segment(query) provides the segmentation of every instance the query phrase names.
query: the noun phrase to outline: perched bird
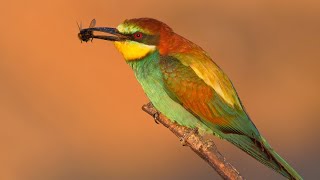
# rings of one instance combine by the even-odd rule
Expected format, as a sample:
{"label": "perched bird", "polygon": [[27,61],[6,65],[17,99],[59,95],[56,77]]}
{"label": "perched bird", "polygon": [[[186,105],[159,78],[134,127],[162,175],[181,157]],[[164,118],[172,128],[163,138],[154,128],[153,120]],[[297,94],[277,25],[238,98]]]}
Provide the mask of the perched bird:
{"label": "perched bird", "polygon": [[164,23],[154,19],[148,18],[127,19],[116,28],[96,27],[81,30],[80,34],[92,34],[87,32],[99,31],[111,34],[107,36],[97,36],[93,35],[85,39],[95,38],[113,41],[115,46],[123,56],[125,60],[132,68],[137,79],[148,97],[156,109],[171,120],[183,126],[199,129],[200,132],[213,134],[230,142],[251,156],[267,166],[273,169],[287,178],[300,180],[302,178],[287,162],[276,153],[261,135],[252,121],[246,112],[242,104],[233,85],[227,76],[202,48],[174,32],[169,26]]}

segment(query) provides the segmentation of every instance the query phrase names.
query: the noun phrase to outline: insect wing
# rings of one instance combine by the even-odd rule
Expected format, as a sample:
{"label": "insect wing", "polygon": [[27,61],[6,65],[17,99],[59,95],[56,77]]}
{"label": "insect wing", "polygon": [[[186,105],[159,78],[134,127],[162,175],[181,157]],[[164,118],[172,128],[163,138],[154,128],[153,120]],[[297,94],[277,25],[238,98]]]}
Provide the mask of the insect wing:
{"label": "insect wing", "polygon": [[80,25],[77,21],[77,25],[79,29],[80,32],[82,29],[82,22],[80,22]]}
{"label": "insect wing", "polygon": [[97,20],[93,19],[90,24],[89,27],[90,28],[91,28],[95,27],[96,23],[96,21]]}

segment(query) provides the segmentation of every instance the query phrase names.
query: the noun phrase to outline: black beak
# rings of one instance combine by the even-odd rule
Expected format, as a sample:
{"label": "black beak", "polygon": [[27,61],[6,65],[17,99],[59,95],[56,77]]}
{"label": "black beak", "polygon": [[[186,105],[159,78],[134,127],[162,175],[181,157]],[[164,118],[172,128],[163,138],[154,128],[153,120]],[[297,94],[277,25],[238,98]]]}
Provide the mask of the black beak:
{"label": "black beak", "polygon": [[[85,41],[86,42],[95,38],[97,39],[101,39],[111,41],[123,41],[129,38],[127,36],[120,33],[116,28],[102,27],[93,27],[91,28],[81,29],[79,34],[78,32],[78,36],[81,41]],[[101,35],[94,35],[93,32],[96,31],[107,33],[112,35],[113,36]]]}

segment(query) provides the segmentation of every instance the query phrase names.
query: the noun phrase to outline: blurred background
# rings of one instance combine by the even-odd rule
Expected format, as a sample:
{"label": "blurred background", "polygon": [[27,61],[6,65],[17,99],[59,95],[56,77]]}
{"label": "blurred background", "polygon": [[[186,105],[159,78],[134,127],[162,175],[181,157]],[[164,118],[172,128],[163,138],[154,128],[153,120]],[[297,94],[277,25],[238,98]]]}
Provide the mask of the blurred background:
{"label": "blurred background", "polygon": [[[219,179],[218,174],[188,148],[182,147],[178,139],[165,128],[154,123],[153,119],[141,110],[141,106],[148,101],[131,70],[110,42],[95,40],[91,43],[81,43],[77,37],[78,29],[75,21],[82,22],[86,28],[94,17],[97,21],[97,26],[109,26],[114,27],[126,19],[137,17],[152,17],[167,23],[178,33],[204,48],[231,78],[249,114],[260,131],[278,153],[283,157],[306,179],[316,179],[319,175],[319,136],[320,76],[320,2],[315,0],[297,1],[279,1],[275,0],[263,1],[210,1],[199,0],[195,2],[164,0],[157,2],[148,1],[86,0],[58,0],[52,1],[30,0],[28,1],[6,1],[1,3],[0,36],[0,179],[7,180],[92,180],[113,179],[118,180],[150,179],[154,180],[171,179]],[[283,179],[281,175],[275,173],[225,141],[215,139],[218,148],[238,169],[247,179]]]}

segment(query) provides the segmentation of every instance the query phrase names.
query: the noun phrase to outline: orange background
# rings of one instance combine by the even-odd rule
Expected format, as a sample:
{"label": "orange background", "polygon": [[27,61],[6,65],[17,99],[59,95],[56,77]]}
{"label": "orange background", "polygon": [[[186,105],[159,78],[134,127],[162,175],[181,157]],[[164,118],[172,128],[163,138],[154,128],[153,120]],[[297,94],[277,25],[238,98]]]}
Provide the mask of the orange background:
{"label": "orange background", "polygon": [[[0,137],[1,142],[0,159],[0,179],[9,180],[58,180],[127,179],[214,179],[219,177],[209,166],[186,147],[182,147],[177,138],[163,127],[155,124],[151,117],[141,111],[141,106],[148,101],[131,70],[110,42],[95,40],[91,43],[80,43],[77,37],[78,29],[75,21],[82,21],[86,28],[94,17],[97,21],[97,26],[109,26],[114,27],[127,18],[140,17],[152,17],[164,21],[180,34],[203,47],[227,73],[233,82],[246,108],[260,131],[279,154],[289,161],[305,179],[316,179],[319,169],[319,136],[320,76],[319,68],[320,62],[320,2],[313,0],[297,2],[291,1],[218,1],[210,2],[199,0],[192,2],[165,0],[160,2],[140,1],[72,0],[68,1],[58,0],[52,1],[31,0],[27,1],[6,1],[1,3],[0,30]],[[247,179],[282,179],[282,177],[262,165],[228,143],[215,139],[216,145]]]}

